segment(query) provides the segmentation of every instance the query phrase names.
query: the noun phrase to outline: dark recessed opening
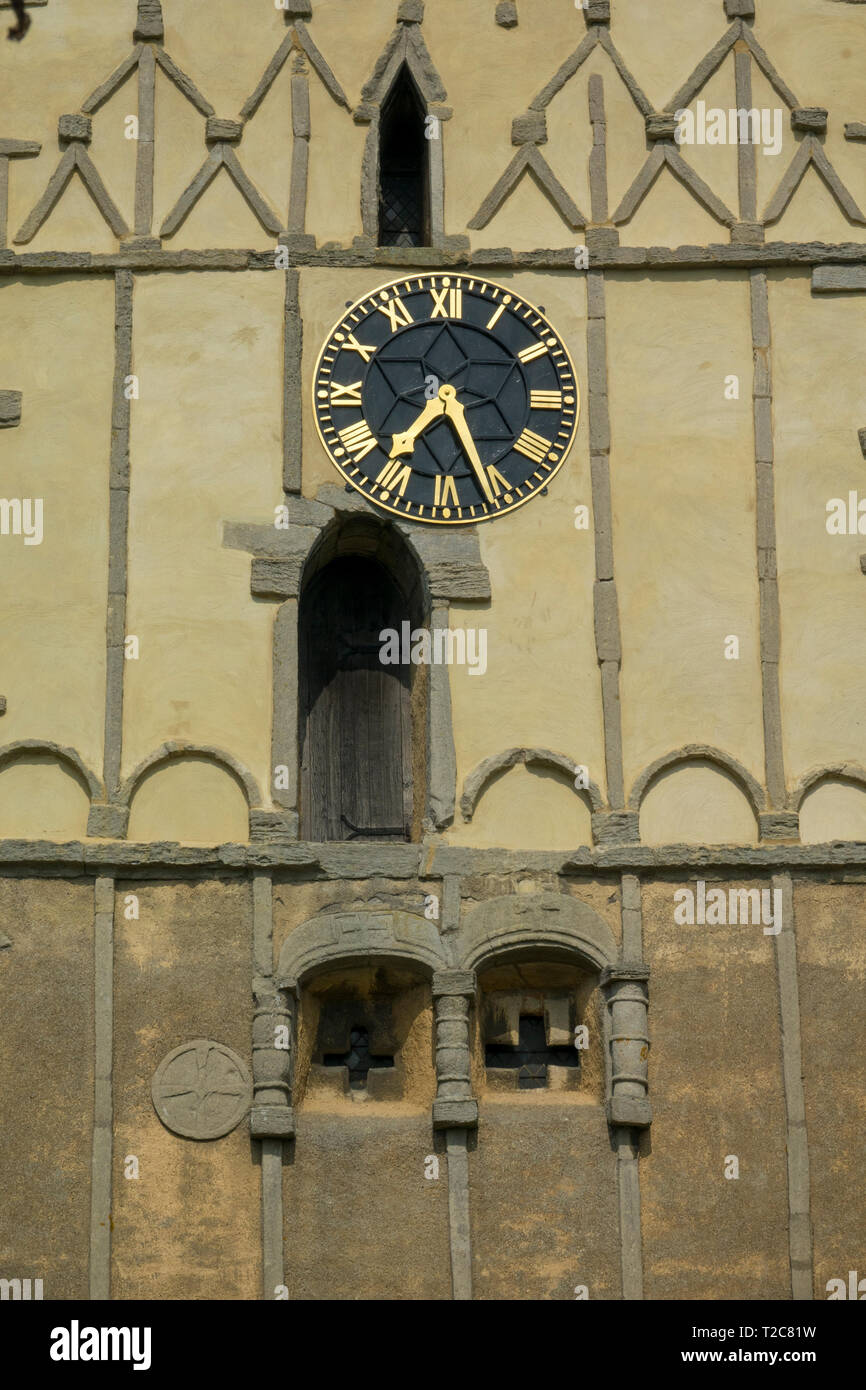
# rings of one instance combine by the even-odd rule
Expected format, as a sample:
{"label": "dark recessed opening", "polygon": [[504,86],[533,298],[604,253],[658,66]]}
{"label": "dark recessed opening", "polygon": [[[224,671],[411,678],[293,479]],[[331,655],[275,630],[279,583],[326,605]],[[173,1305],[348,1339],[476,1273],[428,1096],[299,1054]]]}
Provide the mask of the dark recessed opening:
{"label": "dark recessed opening", "polygon": [[485,1049],[485,1065],[489,1068],[517,1069],[517,1084],[520,1089],[546,1088],[548,1082],[548,1069],[549,1065],[576,1067],[580,1066],[579,1055],[572,1046],[549,1046],[546,1041],[544,1017],[539,1016],[521,1015],[519,1021],[519,1039],[517,1047],[495,1044],[487,1045]]}
{"label": "dark recessed opening", "polygon": [[425,107],[409,71],[403,65],[381,110],[379,158],[379,244],[383,246],[417,246],[429,244],[429,198],[428,143],[425,136]]}
{"label": "dark recessed opening", "polygon": [[394,1068],[394,1059],[393,1055],[371,1055],[368,1031],[362,1026],[356,1026],[351,1029],[349,1051],[341,1054],[326,1054],[322,1057],[325,1067],[348,1066],[350,1088],[356,1090],[365,1089],[367,1085],[367,1077],[370,1070],[376,1068]]}

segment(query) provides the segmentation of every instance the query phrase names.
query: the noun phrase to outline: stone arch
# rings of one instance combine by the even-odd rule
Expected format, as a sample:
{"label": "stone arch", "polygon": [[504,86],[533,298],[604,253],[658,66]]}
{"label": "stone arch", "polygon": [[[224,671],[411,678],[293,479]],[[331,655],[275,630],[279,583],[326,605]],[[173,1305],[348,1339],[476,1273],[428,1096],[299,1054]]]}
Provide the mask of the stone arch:
{"label": "stone arch", "polygon": [[630,808],[640,816],[640,838],[643,843],[757,843],[766,796],[755,778],[738,762],[720,750],[702,745],[691,745],[659,759],[644,771],[634,785],[630,798]]}
{"label": "stone arch", "polygon": [[74,749],[47,740],[27,739],[11,743],[0,749],[0,837],[61,840],[70,841],[85,837],[91,805],[102,794],[102,785]]}
{"label": "stone arch", "polygon": [[165,743],[144,759],[121,785],[118,799],[120,804],[129,807],[144,778],[160,766],[173,760],[196,759],[213,763],[227,771],[242,789],[249,809],[262,808],[262,799],[258,784],[246,767],[231,755],[216,747],[178,741],[170,741]]}
{"label": "stone arch", "polygon": [[740,763],[730,755],[711,745],[686,745],[655,760],[637,777],[630,794],[628,804],[630,810],[639,812],[644,797],[650,786],[660,774],[676,766],[699,760],[715,764],[738,782],[756,817],[767,808],[765,792],[754,776]]}
{"label": "stone arch", "polygon": [[844,762],[811,769],[798,780],[788,799],[788,809],[798,813],[806,796],[821,782],[832,780],[860,785],[866,790],[866,768],[855,762]]}
{"label": "stone arch", "polygon": [[811,770],[800,779],[791,794],[790,804],[798,816],[802,843],[824,843],[836,841],[866,842],[866,770],[860,764],[848,762]]}
{"label": "stone arch", "polygon": [[[126,820],[125,835],[131,820],[132,838],[144,840],[176,840],[180,842],[203,843],[245,841],[250,837],[253,817],[261,806],[261,796],[255,779],[239,761],[219,748],[182,742],[170,742],[163,745],[143,760],[121,786],[117,802]],[[172,795],[166,803],[166,776],[169,780]],[[206,821],[201,811],[206,802],[211,809]],[[223,818],[222,823],[211,824],[211,816]]]}
{"label": "stone arch", "polygon": [[28,739],[11,743],[0,749],[0,770],[15,761],[28,756],[51,756],[59,763],[67,766],[78,780],[84,785],[92,802],[103,797],[103,784],[85,764],[76,750],[48,740]]}
{"label": "stone arch", "polygon": [[366,910],[326,914],[306,921],[289,933],[280,951],[276,983],[279,988],[296,989],[328,966],[364,964],[391,961],[414,965],[424,977],[449,966],[436,925],[421,916],[402,911],[379,912]]}
{"label": "stone arch", "polygon": [[497,961],[515,960],[524,957],[571,960],[598,972],[618,958],[618,948],[611,929],[595,910],[574,897],[553,893],[517,894],[495,898],[481,904],[468,916],[461,934],[461,968],[478,971]]}
{"label": "stone arch", "polygon": [[[494,778],[515,765],[537,766],[561,772],[573,781],[577,765],[572,759],[550,750],[541,748],[513,747],[482,760],[466,777],[460,802],[462,816],[465,822],[471,821],[480,799]],[[575,789],[577,796],[585,795],[593,812],[604,809],[604,802],[598,785],[590,780],[586,788],[581,790]]]}
{"label": "stone arch", "polygon": [[301,570],[299,592],[303,593],[313,578],[335,558],[359,555],[377,560],[394,578],[402,590],[409,606],[417,606],[427,616],[430,605],[430,588],[424,564],[410,536],[390,522],[366,511],[336,514],[320,531],[306,555]]}

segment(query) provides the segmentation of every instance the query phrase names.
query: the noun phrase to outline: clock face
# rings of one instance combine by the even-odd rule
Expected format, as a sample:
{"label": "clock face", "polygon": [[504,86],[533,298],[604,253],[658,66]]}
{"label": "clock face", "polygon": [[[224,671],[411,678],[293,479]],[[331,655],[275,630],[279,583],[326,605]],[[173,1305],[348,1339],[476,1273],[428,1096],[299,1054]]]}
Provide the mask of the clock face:
{"label": "clock face", "polygon": [[328,338],[316,367],[312,394],[320,439],[344,479],[379,507],[409,520],[437,524],[472,524],[510,512],[544,489],[561,466],[573,441],[579,413],[579,393],[573,366],[561,339],[538,309],[507,288],[483,278],[439,273],[408,277],[383,286],[349,307]]}

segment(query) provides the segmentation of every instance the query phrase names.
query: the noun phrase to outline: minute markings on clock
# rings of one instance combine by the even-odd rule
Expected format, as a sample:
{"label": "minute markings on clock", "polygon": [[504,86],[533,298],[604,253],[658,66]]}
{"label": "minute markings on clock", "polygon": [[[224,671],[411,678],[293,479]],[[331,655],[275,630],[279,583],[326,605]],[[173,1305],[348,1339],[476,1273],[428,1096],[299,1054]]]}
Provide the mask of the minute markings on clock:
{"label": "minute markings on clock", "polygon": [[577,425],[578,393],[571,362],[558,336],[534,308],[504,287],[477,278],[436,274],[395,281],[357,302],[328,337],[314,377],[314,401],[320,438],[344,478],[377,505],[407,519],[452,524],[484,520],[521,505],[547,485],[567,454]]}

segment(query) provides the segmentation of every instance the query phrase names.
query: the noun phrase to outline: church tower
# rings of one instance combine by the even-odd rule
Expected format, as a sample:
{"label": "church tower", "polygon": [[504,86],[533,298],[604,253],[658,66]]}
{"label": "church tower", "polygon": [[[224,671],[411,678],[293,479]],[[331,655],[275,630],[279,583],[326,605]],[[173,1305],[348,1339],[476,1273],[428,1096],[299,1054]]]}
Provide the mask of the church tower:
{"label": "church tower", "polygon": [[344,0],[22,0],[27,30],[0,51],[0,1055],[4,1080],[0,1281],[37,1280],[52,1300],[819,1300],[862,1259],[861,1124],[866,838],[866,721],[863,716],[866,201],[865,5],[838,0]]}

